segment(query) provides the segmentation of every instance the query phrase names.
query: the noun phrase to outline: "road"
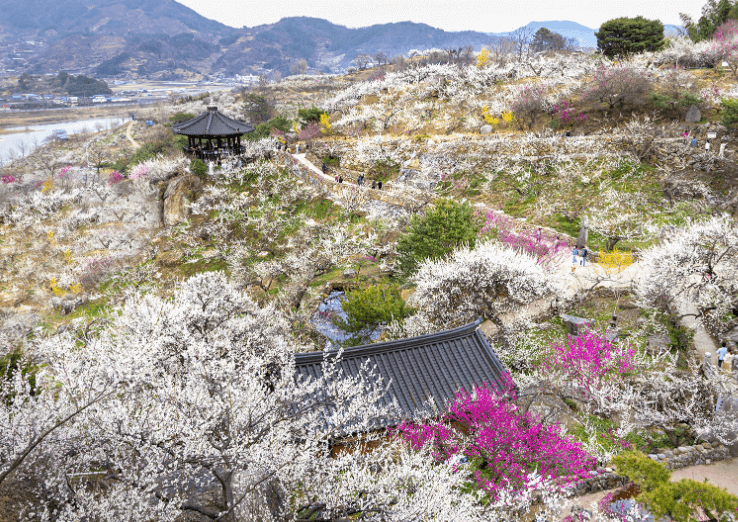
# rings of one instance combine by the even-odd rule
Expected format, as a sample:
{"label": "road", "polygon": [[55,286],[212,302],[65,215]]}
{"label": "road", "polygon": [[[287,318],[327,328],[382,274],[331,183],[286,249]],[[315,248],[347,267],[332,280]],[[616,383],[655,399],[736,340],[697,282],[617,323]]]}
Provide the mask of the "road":
{"label": "road", "polygon": [[140,148],[140,146],[133,138],[131,132],[132,127],[134,123],[134,121],[130,121],[126,129],[126,136],[127,138],[131,143],[135,150],[136,149]]}

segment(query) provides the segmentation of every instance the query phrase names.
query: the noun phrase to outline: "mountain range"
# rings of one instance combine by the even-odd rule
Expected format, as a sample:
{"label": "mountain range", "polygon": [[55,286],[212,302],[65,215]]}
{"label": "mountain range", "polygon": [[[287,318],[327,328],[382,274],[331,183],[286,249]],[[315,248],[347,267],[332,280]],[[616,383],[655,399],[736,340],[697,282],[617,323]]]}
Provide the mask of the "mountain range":
{"label": "mountain range", "polygon": [[[273,24],[237,29],[209,19],[173,0],[95,0],[95,5],[88,5],[89,0],[0,0],[0,73],[56,73],[60,71],[89,74],[103,78],[202,79],[211,75],[226,76],[257,74],[275,70],[286,75],[295,63],[304,59],[309,71],[338,72],[350,66],[357,54],[382,52],[390,57],[416,49],[473,47],[478,50],[493,38],[507,33],[449,32],[423,24],[409,22],[389,23],[354,29],[335,24],[322,19],[303,17],[285,18]],[[584,46],[595,46],[594,30],[573,22],[556,21],[528,23],[533,30],[544,26],[565,36],[575,38]]]}
{"label": "mountain range", "polygon": [[[593,29],[572,21],[551,21],[537,22],[533,21],[523,27],[530,29],[534,33],[542,26],[567,38],[573,38],[582,47],[597,48],[597,42],[595,33],[599,28]],[[678,32],[679,27],[674,25],[665,24],[664,29],[665,33],[671,32]],[[486,33],[492,36],[509,36],[513,31],[509,32],[495,33]]]}

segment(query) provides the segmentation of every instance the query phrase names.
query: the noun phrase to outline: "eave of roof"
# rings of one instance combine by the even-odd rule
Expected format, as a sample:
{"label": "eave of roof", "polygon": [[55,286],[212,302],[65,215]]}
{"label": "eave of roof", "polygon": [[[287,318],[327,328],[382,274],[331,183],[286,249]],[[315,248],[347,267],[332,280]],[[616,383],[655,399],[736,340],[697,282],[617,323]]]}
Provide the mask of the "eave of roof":
{"label": "eave of roof", "polygon": [[[387,426],[395,424],[403,418],[411,418],[431,395],[437,408],[444,408],[449,401],[453,401],[457,392],[462,388],[470,392],[474,386],[490,385],[500,389],[504,386],[503,374],[507,372],[479,329],[480,320],[463,326],[434,334],[387,342],[348,348],[343,351],[339,365],[347,375],[357,375],[362,364],[368,359],[389,386],[388,392],[382,401],[387,406],[396,398],[401,410],[400,418],[380,420],[380,425]],[[305,377],[319,378],[322,373],[321,366],[325,357],[329,360],[338,356],[338,349],[319,352],[302,353],[294,355],[297,373]]]}
{"label": "eave of roof", "polygon": [[173,125],[172,129],[175,134],[179,134],[191,136],[223,137],[230,136],[237,136],[253,131],[254,127],[245,122],[239,121],[228,117],[217,111],[208,111],[189,120]]}

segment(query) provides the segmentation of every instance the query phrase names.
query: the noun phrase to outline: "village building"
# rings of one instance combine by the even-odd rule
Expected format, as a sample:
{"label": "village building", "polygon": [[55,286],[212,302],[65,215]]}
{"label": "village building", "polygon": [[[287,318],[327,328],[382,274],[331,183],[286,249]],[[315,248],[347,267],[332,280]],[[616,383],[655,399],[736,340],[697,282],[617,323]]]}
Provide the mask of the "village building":
{"label": "village building", "polygon": [[[348,348],[344,349],[339,365],[346,376],[356,376],[365,362],[370,359],[370,368],[375,366],[385,385],[390,385],[383,399],[384,405],[390,406],[395,399],[400,409],[396,417],[383,419],[375,429],[391,428],[406,420],[413,419],[417,411],[422,410],[428,400],[432,400],[439,412],[445,411],[461,389],[471,392],[476,387],[487,386],[498,389],[504,388],[504,374],[508,373],[479,328],[480,320],[457,328],[433,334]],[[325,352],[308,352],[295,355],[296,372],[306,378],[319,378],[322,374],[322,366],[326,353],[329,360],[339,354],[336,349]],[[351,448],[353,441],[361,436],[356,434],[348,434],[344,439],[330,441],[332,454]]]}

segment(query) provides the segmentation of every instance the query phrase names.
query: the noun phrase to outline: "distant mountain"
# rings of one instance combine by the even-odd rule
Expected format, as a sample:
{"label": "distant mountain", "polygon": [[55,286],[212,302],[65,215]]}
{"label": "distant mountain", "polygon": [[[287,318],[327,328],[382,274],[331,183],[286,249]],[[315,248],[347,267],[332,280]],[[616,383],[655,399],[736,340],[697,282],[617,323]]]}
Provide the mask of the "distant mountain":
{"label": "distant mountain", "polygon": [[[390,57],[416,49],[455,49],[470,45],[477,51],[490,42],[490,37],[510,33],[451,32],[412,22],[391,23],[352,29],[317,18],[299,17],[285,18],[274,24],[236,29],[206,18],[174,0],[95,0],[95,5],[88,5],[89,0],[0,0],[0,73],[9,69],[18,74],[24,72],[33,74],[67,72],[94,76],[100,78],[143,77],[159,79],[199,79],[209,75],[256,74],[276,70],[286,74],[295,62],[305,59],[310,71],[337,72],[347,68],[358,54],[383,52]],[[570,21],[548,21],[527,24],[534,31],[542,26],[576,40],[583,46],[596,47],[595,30]]]}
{"label": "distant mountain", "polygon": [[458,32],[449,32],[423,24],[405,22],[385,24],[355,29],[351,29],[321,19],[305,17],[283,18],[275,24],[245,28],[241,36],[221,56],[215,66],[228,74],[242,71],[257,64],[264,68],[288,71],[290,64],[299,59],[305,59],[310,67],[327,72],[349,67],[357,54],[384,52],[389,56],[404,54],[413,49],[446,48],[456,48],[471,45],[477,50],[489,42],[489,36],[483,33],[470,31]]}
{"label": "distant mountain", "polygon": [[[597,40],[594,32],[598,32],[600,27],[593,29],[571,21],[546,21],[544,22],[531,22],[524,27],[532,29],[534,32],[543,27],[560,34],[565,37],[570,38],[574,38],[583,47],[597,47]],[[671,31],[678,32],[679,26],[665,24],[664,29],[665,33]],[[499,33],[486,33],[491,36],[507,36],[514,31]]]}
{"label": "distant mountain", "polygon": [[[597,43],[594,34],[596,30],[571,21],[554,21],[536,22],[534,21],[522,27],[528,28],[535,32],[542,27],[544,27],[565,37],[576,39],[582,47],[596,47]],[[492,36],[509,36],[513,31],[498,33],[487,33]]]}
{"label": "distant mountain", "polygon": [[478,31],[449,32],[422,24],[406,22],[351,29],[320,19],[303,17],[285,18],[274,24],[238,29],[232,28],[206,18],[173,0],[96,0],[94,5],[88,5],[89,0],[0,0],[0,68],[35,74],[67,71],[105,77],[142,76],[163,79],[194,77],[213,74],[251,74],[272,70],[288,73],[291,65],[304,58],[312,71],[336,72],[349,66],[357,54],[383,52],[390,56],[407,53],[410,49],[455,48],[471,45],[477,50],[489,41],[489,36]]}

